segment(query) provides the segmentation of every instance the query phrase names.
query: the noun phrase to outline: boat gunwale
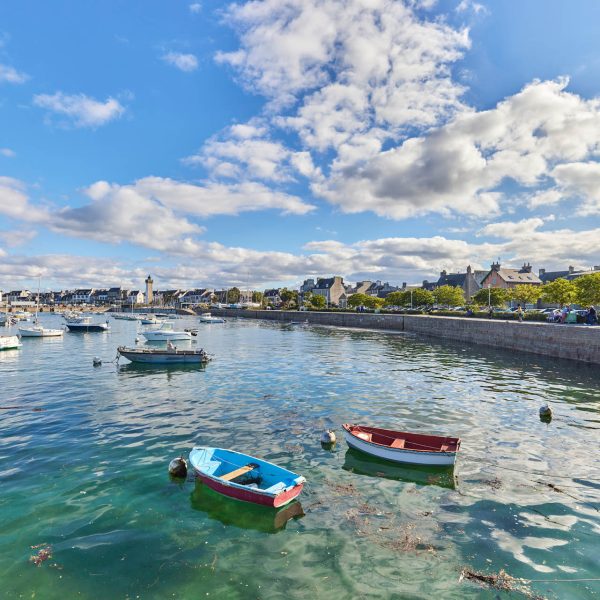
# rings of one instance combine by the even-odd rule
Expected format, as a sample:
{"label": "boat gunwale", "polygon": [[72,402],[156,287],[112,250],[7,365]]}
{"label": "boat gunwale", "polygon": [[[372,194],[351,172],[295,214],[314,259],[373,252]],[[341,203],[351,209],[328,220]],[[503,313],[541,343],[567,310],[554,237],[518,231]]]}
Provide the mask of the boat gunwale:
{"label": "boat gunwale", "polygon": [[[379,428],[348,423],[344,423],[342,426],[345,432],[349,435],[364,443],[375,447],[382,448],[399,453],[414,453],[436,455],[455,455],[460,451],[461,440],[459,437],[443,436],[432,434],[424,434]],[[371,433],[369,430],[373,432],[381,432],[406,435],[407,434],[410,436],[415,435],[425,437],[437,438],[437,439],[456,444],[455,450],[448,450],[444,451],[440,449],[435,449],[431,448],[422,450],[417,448],[394,448],[389,445],[383,444],[369,440],[365,440],[357,435],[349,428],[358,427],[366,433]]]}

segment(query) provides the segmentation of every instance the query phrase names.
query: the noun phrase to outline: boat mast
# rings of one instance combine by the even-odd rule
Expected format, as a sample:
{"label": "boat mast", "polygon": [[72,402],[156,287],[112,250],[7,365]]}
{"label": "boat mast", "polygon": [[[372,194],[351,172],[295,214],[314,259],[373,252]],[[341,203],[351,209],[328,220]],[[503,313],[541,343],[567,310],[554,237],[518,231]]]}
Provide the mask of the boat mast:
{"label": "boat mast", "polygon": [[36,311],[35,320],[34,322],[37,326],[38,322],[39,305],[40,297],[40,296],[41,276],[39,276],[38,281],[38,291],[37,298]]}

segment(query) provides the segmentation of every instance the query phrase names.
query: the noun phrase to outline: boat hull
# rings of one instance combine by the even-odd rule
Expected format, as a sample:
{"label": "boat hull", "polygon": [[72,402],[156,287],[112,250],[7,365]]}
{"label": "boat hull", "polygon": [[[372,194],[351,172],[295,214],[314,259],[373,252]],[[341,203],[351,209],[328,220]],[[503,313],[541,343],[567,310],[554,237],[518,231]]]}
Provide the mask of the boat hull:
{"label": "boat hull", "polygon": [[19,328],[19,335],[22,337],[58,337],[64,335],[64,330],[60,329],[29,328]]}
{"label": "boat hull", "polygon": [[125,350],[119,350],[120,354],[132,362],[148,364],[195,364],[197,365],[206,364],[206,359],[199,355],[179,355],[166,353],[158,355],[157,354],[129,352]]}
{"label": "boat hull", "polygon": [[107,325],[101,324],[71,324],[67,323],[66,325],[69,331],[77,333],[100,332],[105,332],[109,329]]}
{"label": "boat hull", "polygon": [[4,350],[8,350],[21,348],[22,344],[20,342],[18,336],[9,335],[7,336],[0,336],[0,351]]}
{"label": "boat hull", "polygon": [[421,465],[444,466],[450,466],[455,464],[456,456],[456,451],[443,452],[439,451],[432,451],[414,450],[402,448],[394,448],[371,442],[359,438],[347,430],[344,425],[344,436],[347,443],[350,447],[366,454],[397,463]]}
{"label": "boat hull", "polygon": [[252,491],[252,489],[241,489],[221,483],[212,478],[207,476],[196,470],[198,476],[202,482],[215,491],[223,495],[242,501],[276,508],[286,505],[299,496],[303,488],[303,484],[298,485],[289,490],[275,496],[269,496]]}

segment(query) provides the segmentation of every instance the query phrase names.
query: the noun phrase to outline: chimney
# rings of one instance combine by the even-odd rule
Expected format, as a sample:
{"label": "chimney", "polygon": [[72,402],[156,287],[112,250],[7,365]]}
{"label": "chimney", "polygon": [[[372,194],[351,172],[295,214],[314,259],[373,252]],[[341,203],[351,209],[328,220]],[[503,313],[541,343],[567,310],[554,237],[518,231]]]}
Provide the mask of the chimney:
{"label": "chimney", "polygon": [[471,267],[469,264],[466,270],[467,274],[470,274],[472,271]]}
{"label": "chimney", "polygon": [[568,268],[569,274],[571,274],[575,272],[575,270],[574,266],[569,266]]}
{"label": "chimney", "polygon": [[539,271],[539,277],[544,276],[546,272],[545,268],[540,268]]}
{"label": "chimney", "polygon": [[445,270],[444,270],[440,272],[440,277],[445,277],[447,275],[447,271]]}
{"label": "chimney", "polygon": [[496,263],[492,263],[491,268],[492,271],[499,271],[500,269],[500,263],[498,262],[494,262]]}
{"label": "chimney", "polygon": [[407,283],[406,282],[402,282],[402,289],[405,289],[407,285]]}
{"label": "chimney", "polygon": [[532,270],[530,263],[524,264],[526,263],[524,263],[521,269],[521,272],[526,273],[530,273]]}

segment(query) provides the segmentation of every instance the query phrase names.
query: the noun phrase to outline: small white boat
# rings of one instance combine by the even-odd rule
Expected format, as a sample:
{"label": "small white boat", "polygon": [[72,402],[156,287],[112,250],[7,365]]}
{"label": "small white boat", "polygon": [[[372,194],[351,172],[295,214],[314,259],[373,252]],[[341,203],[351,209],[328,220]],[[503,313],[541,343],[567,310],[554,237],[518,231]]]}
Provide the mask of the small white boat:
{"label": "small white boat", "polygon": [[191,332],[173,330],[173,325],[170,323],[163,323],[159,329],[151,330],[143,332],[142,335],[149,341],[168,341],[191,340],[192,336]]}
{"label": "small white boat", "polygon": [[209,313],[204,313],[206,314],[201,315],[199,319],[201,323],[224,323],[225,319],[218,317],[213,316]]}
{"label": "small white boat", "polygon": [[118,347],[118,354],[133,362],[152,364],[206,364],[210,359],[208,355],[203,349],[195,350],[179,350],[168,341],[167,349],[141,348],[129,348],[122,346]]}
{"label": "small white boat", "polygon": [[75,318],[69,319],[65,323],[70,332],[104,332],[110,329],[108,322],[104,323],[93,323],[90,317],[79,317]]}
{"label": "small white boat", "polygon": [[352,424],[343,424],[344,434],[346,441],[350,447],[376,457],[395,462],[424,465],[454,465],[461,442],[460,438],[399,431]]}
{"label": "small white boat", "polygon": [[156,325],[161,324],[164,322],[162,319],[158,319],[155,315],[143,315],[141,319],[140,320],[143,325],[152,325],[150,324]]}
{"label": "small white boat", "polygon": [[64,334],[64,329],[55,329],[45,328],[40,324],[36,321],[31,327],[19,326],[19,333],[20,337],[58,337]]}
{"label": "small white boat", "polygon": [[5,350],[16,349],[21,348],[22,345],[17,335],[6,335],[2,334],[0,337],[0,351]]}

